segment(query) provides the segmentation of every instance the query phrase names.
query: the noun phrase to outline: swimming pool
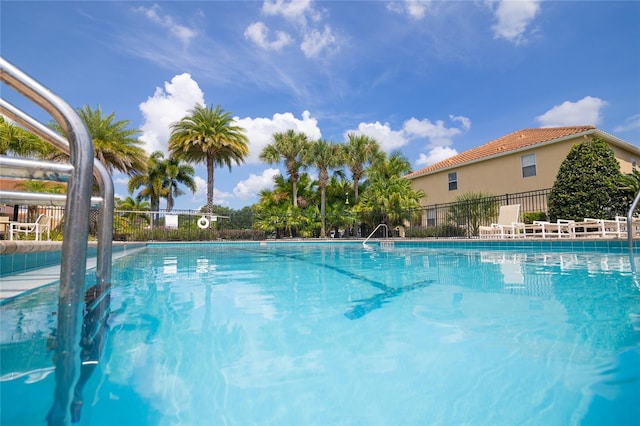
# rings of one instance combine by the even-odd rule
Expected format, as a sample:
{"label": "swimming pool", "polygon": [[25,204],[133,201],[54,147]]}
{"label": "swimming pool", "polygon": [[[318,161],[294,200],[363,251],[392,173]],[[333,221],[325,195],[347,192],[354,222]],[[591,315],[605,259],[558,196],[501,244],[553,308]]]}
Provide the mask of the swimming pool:
{"label": "swimming pool", "polygon": [[[484,250],[449,247],[435,248],[396,244],[386,246],[347,243],[339,244],[241,244],[150,247],[115,261],[109,314],[100,361],[84,388],[80,424],[102,425],[325,424],[370,425],[467,424],[471,425],[630,424],[637,422],[640,388],[640,289],[634,267],[638,261],[627,254],[515,250]],[[1,305],[1,424],[42,424],[51,404],[55,380],[46,342],[56,322],[57,297],[55,286],[47,286]]]}

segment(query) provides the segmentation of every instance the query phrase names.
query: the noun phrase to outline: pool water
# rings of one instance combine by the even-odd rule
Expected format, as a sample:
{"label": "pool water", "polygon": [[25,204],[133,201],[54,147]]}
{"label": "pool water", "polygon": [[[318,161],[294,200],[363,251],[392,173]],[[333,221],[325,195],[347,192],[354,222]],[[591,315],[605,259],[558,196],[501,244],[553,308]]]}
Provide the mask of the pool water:
{"label": "pool water", "polygon": [[[634,259],[627,254],[554,253],[502,250],[433,249],[421,247],[364,247],[360,244],[273,244],[147,248],[114,262],[110,312],[100,360],[84,388],[80,424],[93,425],[572,425],[637,424],[640,413],[640,288]],[[55,384],[51,354],[46,348],[47,337],[56,326],[57,293],[55,284],[1,305],[0,385],[2,425],[42,424],[51,406]]]}

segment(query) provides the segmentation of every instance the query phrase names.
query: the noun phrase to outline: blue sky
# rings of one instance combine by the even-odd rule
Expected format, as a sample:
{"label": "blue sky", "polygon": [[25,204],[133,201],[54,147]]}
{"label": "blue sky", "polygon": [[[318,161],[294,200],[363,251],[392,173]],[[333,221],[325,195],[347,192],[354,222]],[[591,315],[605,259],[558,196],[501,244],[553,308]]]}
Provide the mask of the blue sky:
{"label": "blue sky", "polygon": [[[247,131],[251,152],[244,165],[215,170],[215,203],[238,209],[256,202],[259,190],[272,187],[273,175],[284,172],[284,166],[262,164],[257,157],[273,133],[295,128],[312,138],[344,143],[348,132],[364,133],[377,139],[385,151],[401,150],[415,170],[522,128],[591,124],[634,145],[640,145],[640,1],[287,1],[83,1],[79,2],[3,0],[0,6],[0,51],[3,57],[58,94],[73,107],[96,106],[139,129],[147,151],[166,150],[170,124],[180,119],[197,103],[218,106],[231,113]],[[175,208],[198,208],[206,203],[206,167],[196,166],[198,193],[179,196]],[[2,85],[3,97],[46,123],[51,118]],[[126,196],[126,176],[114,175],[117,196]]]}

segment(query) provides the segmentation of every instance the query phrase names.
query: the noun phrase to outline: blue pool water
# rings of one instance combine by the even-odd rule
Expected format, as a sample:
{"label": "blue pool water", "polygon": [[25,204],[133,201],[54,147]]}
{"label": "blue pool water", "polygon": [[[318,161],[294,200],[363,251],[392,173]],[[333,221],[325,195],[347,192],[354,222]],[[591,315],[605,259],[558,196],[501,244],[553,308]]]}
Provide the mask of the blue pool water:
{"label": "blue pool water", "polygon": [[[406,246],[365,248],[360,244],[275,244],[271,245],[179,246],[152,247],[119,259],[114,265],[110,308],[100,361],[83,389],[80,425],[565,425],[636,425],[640,415],[640,290],[635,260],[627,254],[501,250],[440,249]],[[57,294],[54,284],[1,305],[0,365],[1,425],[43,424],[51,405],[55,383],[51,355],[46,348],[47,337],[56,326]]]}

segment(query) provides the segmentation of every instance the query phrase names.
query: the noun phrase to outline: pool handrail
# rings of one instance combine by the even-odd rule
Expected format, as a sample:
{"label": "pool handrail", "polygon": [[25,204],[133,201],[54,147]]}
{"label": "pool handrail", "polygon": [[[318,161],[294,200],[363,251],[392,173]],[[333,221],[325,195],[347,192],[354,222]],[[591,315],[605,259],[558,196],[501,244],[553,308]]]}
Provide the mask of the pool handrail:
{"label": "pool handrail", "polygon": [[74,109],[58,96],[0,56],[0,81],[11,87],[17,92],[40,107],[52,116],[67,136],[70,160],[74,170],[67,185],[67,196],[65,206],[66,221],[74,226],[64,226],[60,270],[60,281],[58,295],[58,322],[56,330],[55,382],[54,401],[47,418],[49,425],[69,424],[71,415],[70,411],[74,390],[79,378],[80,356],[80,343],[84,302],[84,292],[92,185],[92,174],[94,167],[94,156],[93,143],[86,127]]}
{"label": "pool handrail", "polygon": [[[98,159],[94,159],[93,174],[97,182],[101,198],[92,197],[91,205],[95,207],[100,200],[100,217],[98,221],[98,238],[96,276],[98,284],[110,282],[111,272],[112,249],[111,242],[113,238],[114,185],[108,170]],[[0,112],[19,123],[32,132],[62,151],[70,155],[69,141],[49,128],[3,99],[0,99]]]}
{"label": "pool handrail", "polygon": [[374,234],[380,227],[384,226],[385,228],[386,234],[385,232],[385,237],[388,237],[389,229],[388,231],[388,227],[385,223],[381,223],[376,226],[376,227],[365,239],[362,244],[364,245],[362,246],[366,246],[366,243]]}

